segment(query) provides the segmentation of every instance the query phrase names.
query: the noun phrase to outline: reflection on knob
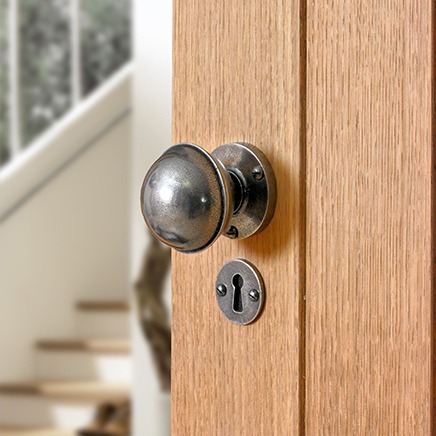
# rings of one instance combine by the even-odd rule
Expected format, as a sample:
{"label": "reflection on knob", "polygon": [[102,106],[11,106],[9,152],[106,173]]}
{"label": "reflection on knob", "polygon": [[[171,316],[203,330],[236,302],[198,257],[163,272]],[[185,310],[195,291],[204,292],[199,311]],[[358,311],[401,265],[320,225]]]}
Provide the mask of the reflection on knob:
{"label": "reflection on knob", "polygon": [[179,251],[186,252],[198,252],[208,247],[223,233],[232,238],[245,238],[263,229],[271,219],[274,211],[276,192],[274,174],[266,157],[256,148],[248,144],[234,143],[223,145],[210,154],[195,144],[183,143],[169,148],[152,166],[146,175],[141,190],[141,207],[144,218],[152,233],[162,242]]}

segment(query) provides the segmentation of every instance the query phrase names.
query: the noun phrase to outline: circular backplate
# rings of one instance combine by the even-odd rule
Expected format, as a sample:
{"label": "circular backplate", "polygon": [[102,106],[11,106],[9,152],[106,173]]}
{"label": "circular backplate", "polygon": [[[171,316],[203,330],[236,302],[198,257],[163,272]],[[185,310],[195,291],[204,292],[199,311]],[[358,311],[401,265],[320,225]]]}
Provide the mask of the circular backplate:
{"label": "circular backplate", "polygon": [[241,239],[246,238],[264,229],[268,224],[273,216],[276,203],[276,183],[274,173],[270,164],[266,157],[261,151],[251,144],[234,142],[220,146],[212,152],[212,155],[220,161],[225,167],[227,171],[236,175],[242,184],[243,196],[242,202],[235,213],[231,216],[228,224],[228,228],[233,228],[233,233],[230,237],[235,238],[235,234],[234,229],[236,229],[237,238]]}
{"label": "circular backplate", "polygon": [[218,305],[225,316],[234,323],[241,325],[245,325],[251,323],[258,317],[261,312],[265,296],[264,282],[257,268],[248,261],[241,259],[236,259],[226,263],[218,274],[216,284],[216,297]]}

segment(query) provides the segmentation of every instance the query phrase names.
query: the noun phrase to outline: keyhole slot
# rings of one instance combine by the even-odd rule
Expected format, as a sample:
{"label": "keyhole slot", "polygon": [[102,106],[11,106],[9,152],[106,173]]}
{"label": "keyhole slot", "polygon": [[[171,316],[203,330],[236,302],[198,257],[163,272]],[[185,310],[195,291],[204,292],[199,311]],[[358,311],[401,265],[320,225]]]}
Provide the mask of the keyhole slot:
{"label": "keyhole slot", "polygon": [[242,295],[241,291],[244,283],[242,276],[238,274],[233,275],[232,283],[234,288],[233,303],[233,311],[237,313],[242,313],[243,311]]}

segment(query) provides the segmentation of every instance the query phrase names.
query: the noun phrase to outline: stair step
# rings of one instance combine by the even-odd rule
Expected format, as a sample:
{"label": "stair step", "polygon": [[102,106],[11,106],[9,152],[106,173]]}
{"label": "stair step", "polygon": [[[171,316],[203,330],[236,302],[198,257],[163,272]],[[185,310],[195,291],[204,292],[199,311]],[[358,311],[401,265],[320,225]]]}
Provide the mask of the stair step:
{"label": "stair step", "polygon": [[28,427],[30,428],[16,427],[0,427],[0,436],[74,436],[76,433],[73,431],[57,429]]}
{"label": "stair step", "polygon": [[3,427],[16,427],[55,428],[74,430],[88,425],[92,420],[95,414],[96,404],[88,403],[78,403],[67,401],[56,400],[34,395],[8,395],[0,394],[0,422]]}
{"label": "stair step", "polygon": [[119,311],[126,312],[130,310],[130,306],[127,300],[84,300],[78,302],[76,306],[78,310],[85,311]]}
{"label": "stair step", "polygon": [[96,339],[106,339],[119,338],[128,339],[130,335],[131,316],[129,311],[86,311],[79,310],[76,314],[76,333],[77,337],[85,339],[91,338]]}
{"label": "stair step", "polygon": [[130,391],[127,384],[115,384],[91,382],[46,382],[31,381],[27,382],[6,383],[0,384],[0,422],[2,426],[20,426],[24,427],[29,426],[66,429],[73,430],[86,426],[93,418],[97,404],[107,401],[112,402],[124,401],[130,397]]}
{"label": "stair step", "polygon": [[89,403],[97,403],[103,401],[117,401],[127,399],[130,393],[130,389],[128,384],[114,383],[112,384],[108,383],[84,381],[28,381],[26,382],[4,383],[0,384],[0,395],[13,395],[34,396],[67,401]]}
{"label": "stair step", "polygon": [[130,341],[125,339],[55,339],[51,340],[44,340],[38,341],[36,345],[38,349],[46,351],[77,351],[104,354],[130,354],[131,350]]}
{"label": "stair step", "polygon": [[114,353],[112,348],[108,354],[106,351],[108,347],[98,347],[98,353],[96,347],[91,351],[79,349],[74,349],[73,347],[59,348],[54,348],[50,343],[48,348],[43,347],[37,349],[35,359],[35,375],[37,380],[91,380],[110,383],[131,383],[132,379],[132,359],[129,353],[119,353],[118,349]]}

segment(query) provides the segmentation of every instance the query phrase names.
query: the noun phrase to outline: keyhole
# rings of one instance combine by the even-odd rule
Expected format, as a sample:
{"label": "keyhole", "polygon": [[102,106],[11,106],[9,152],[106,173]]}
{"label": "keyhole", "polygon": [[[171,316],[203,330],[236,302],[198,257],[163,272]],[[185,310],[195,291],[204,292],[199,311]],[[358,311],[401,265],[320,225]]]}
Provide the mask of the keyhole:
{"label": "keyhole", "polygon": [[233,307],[233,311],[237,313],[242,313],[243,311],[243,307],[241,291],[244,282],[242,276],[238,274],[237,274],[233,276],[232,283],[234,288]]}

